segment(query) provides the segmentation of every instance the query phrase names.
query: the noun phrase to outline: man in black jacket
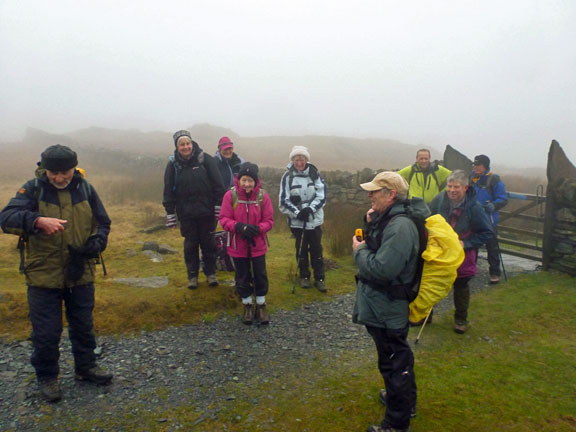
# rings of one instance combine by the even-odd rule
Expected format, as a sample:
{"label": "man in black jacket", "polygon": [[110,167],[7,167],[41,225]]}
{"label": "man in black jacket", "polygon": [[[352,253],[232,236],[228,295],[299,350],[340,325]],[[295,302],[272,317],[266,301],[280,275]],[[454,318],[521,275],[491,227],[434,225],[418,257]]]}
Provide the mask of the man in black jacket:
{"label": "man in black jacket", "polygon": [[217,286],[218,282],[216,278],[216,245],[214,237],[214,232],[224,192],[221,176],[214,158],[202,151],[198,144],[191,139],[190,131],[180,130],[175,133],[173,137],[176,148],[166,167],[164,178],[164,186],[163,205],[166,211],[166,225],[170,228],[175,228],[177,219],[179,220],[181,233],[184,238],[184,255],[187,268],[189,289],[196,289],[198,285],[198,276],[200,264],[199,247],[201,248],[204,262],[203,270],[210,286]]}

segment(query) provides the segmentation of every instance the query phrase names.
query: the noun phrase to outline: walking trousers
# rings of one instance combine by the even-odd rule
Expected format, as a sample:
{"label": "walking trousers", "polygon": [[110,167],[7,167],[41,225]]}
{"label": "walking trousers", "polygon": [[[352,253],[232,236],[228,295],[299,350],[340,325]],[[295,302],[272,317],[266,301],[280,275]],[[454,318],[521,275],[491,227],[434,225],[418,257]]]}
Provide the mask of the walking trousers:
{"label": "walking trousers", "polygon": [[378,355],[378,368],[384,380],[386,391],[386,411],[384,421],[388,423],[395,428],[402,429],[409,428],[411,409],[416,405],[417,393],[414,371],[414,357],[411,349],[407,341],[409,326],[402,329],[388,329],[366,326],[368,332],[374,340]]}
{"label": "walking trousers", "polygon": [[300,274],[300,278],[310,278],[309,261],[309,256],[314,275],[314,280],[324,280],[325,276],[323,258],[323,251],[321,242],[322,238],[322,230],[319,226],[312,230],[305,230],[298,228],[290,228],[296,240],[295,246],[296,248],[296,256]]}
{"label": "walking trousers", "polygon": [[181,220],[181,233],[184,237],[184,257],[189,278],[198,276],[200,265],[199,247],[201,248],[203,260],[203,270],[206,275],[214,275],[216,272],[216,244],[214,236],[214,216],[207,216],[198,218]]}
{"label": "walking trousers", "polygon": [[63,328],[62,315],[62,306],[65,305],[65,314],[69,326],[68,331],[75,363],[75,370],[86,370],[96,366],[96,358],[94,352],[96,342],[93,330],[94,284],[88,284],[64,289],[52,289],[29,286],[27,291],[29,310],[29,315],[32,326],[32,332],[31,336],[33,347],[31,358],[31,364],[35,369],[38,381],[56,378],[59,373],[59,344]]}
{"label": "walking trousers", "polygon": [[241,298],[245,298],[254,294],[256,296],[264,296],[267,294],[269,285],[266,268],[265,254],[254,258],[233,258],[235,267],[236,268],[235,279],[236,289]]}

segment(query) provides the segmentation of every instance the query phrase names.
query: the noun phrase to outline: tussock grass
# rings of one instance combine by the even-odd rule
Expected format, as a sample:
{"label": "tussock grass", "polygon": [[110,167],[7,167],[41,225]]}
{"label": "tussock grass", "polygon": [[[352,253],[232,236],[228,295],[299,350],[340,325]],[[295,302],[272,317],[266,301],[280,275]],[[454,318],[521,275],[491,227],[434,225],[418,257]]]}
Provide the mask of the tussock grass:
{"label": "tussock grass", "polygon": [[[162,221],[163,209],[160,203],[144,201],[121,205],[108,205],[107,209],[113,222],[108,248],[104,255],[108,276],[103,277],[101,265],[97,267],[95,322],[95,328],[98,334],[121,334],[200,322],[214,320],[222,314],[240,314],[241,306],[233,287],[234,273],[218,272],[221,286],[210,288],[201,274],[199,289],[192,291],[187,289],[187,278],[183,256],[183,240],[178,229],[161,231],[151,234],[139,232],[144,228]],[[323,300],[354,289],[353,279],[354,269],[350,256],[334,257],[327,253],[327,257],[335,259],[341,268],[327,272],[327,282],[330,290],[327,296],[313,290],[304,291],[298,288],[296,296],[292,294],[296,269],[294,244],[284,218],[280,217],[275,228],[269,235],[270,249],[266,258],[271,290],[267,297],[272,314],[277,308],[292,309],[312,301]],[[9,340],[27,339],[30,331],[27,315],[26,291],[24,279],[18,272],[19,255],[16,249],[17,237],[10,235],[0,235],[0,243],[2,279],[0,289],[0,337]],[[127,256],[127,248],[140,252],[143,241],[154,241],[171,246],[181,252],[175,255],[165,255],[162,263],[153,263],[147,257],[140,255],[133,257]],[[117,278],[167,276],[170,281],[168,286],[156,289],[135,288],[113,281]]]}

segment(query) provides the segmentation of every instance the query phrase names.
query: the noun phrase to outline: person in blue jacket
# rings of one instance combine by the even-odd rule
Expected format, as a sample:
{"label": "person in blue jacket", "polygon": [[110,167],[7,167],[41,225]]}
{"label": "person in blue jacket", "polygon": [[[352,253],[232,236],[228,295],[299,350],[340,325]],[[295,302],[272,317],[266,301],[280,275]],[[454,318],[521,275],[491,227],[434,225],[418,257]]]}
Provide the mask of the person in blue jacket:
{"label": "person in blue jacket", "polygon": [[499,218],[499,210],[507,204],[507,193],[504,185],[499,176],[493,173],[490,169],[490,160],[488,156],[484,155],[477,155],[474,159],[473,173],[471,178],[471,182],[474,186],[479,203],[482,205],[489,219],[493,226],[494,234],[491,240],[486,243],[488,264],[489,262],[490,283],[495,284],[500,281],[501,271],[501,266],[497,230]]}

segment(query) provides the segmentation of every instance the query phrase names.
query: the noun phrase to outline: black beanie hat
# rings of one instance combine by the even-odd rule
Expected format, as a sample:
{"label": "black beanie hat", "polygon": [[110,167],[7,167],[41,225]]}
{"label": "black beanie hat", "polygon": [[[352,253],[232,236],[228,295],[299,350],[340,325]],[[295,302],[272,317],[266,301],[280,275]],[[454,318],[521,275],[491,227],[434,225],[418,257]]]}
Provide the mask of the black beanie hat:
{"label": "black beanie hat", "polygon": [[490,165],[490,160],[488,156],[484,155],[476,155],[474,159],[474,165],[482,165],[487,169],[489,169]]}
{"label": "black beanie hat", "polygon": [[257,184],[258,180],[258,166],[255,164],[248,162],[244,162],[246,163],[242,164],[238,173],[238,180],[240,180],[242,176],[248,176],[252,178]]}
{"label": "black beanie hat", "polygon": [[47,170],[55,172],[62,172],[67,171],[77,166],[78,162],[77,158],[77,154],[68,147],[58,144],[48,147],[41,155],[41,167]]}
{"label": "black beanie hat", "polygon": [[189,131],[185,130],[179,130],[173,134],[174,145],[177,146],[177,143],[178,139],[184,136],[190,138],[191,142],[192,140],[191,135]]}

